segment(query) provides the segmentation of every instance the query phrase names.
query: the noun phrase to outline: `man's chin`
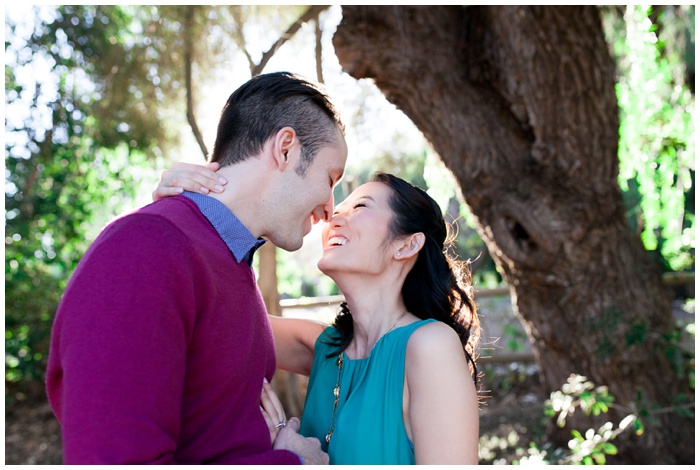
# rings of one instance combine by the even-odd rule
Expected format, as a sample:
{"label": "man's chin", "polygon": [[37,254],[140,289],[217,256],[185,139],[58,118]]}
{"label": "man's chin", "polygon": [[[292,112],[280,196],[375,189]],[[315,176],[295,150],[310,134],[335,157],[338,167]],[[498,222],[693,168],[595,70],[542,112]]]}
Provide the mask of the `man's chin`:
{"label": "man's chin", "polygon": [[273,240],[273,244],[279,248],[289,252],[293,252],[298,251],[302,247],[303,243],[303,238],[298,240],[287,240],[276,243]]}

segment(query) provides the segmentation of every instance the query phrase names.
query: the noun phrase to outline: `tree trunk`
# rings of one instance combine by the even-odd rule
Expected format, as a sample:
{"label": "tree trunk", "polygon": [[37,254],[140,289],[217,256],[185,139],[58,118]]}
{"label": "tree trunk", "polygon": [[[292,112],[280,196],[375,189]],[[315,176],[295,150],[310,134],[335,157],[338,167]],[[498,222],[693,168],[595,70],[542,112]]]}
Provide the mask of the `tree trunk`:
{"label": "tree trunk", "polygon": [[[269,315],[281,316],[282,312],[277,285],[277,274],[276,247],[269,241],[258,250],[259,264],[259,275],[258,284]],[[295,416],[300,418],[303,407],[303,399],[301,395],[301,387],[298,375],[278,369],[271,384],[284,408],[288,418]]]}
{"label": "tree trunk", "polygon": [[[572,373],[583,375],[597,385],[607,385],[617,404],[627,407],[646,403],[668,408],[675,396],[693,393],[664,356],[663,336],[674,330],[669,292],[662,282],[660,271],[628,226],[617,178],[618,111],[615,92],[615,72],[596,7],[488,6],[407,7],[403,6],[343,6],[343,18],[333,40],[343,70],[356,78],[372,78],[388,100],[409,116],[457,178],[464,198],[476,218],[479,231],[510,288],[515,311],[529,334],[540,368],[542,382],[549,392],[560,388]],[[615,462],[658,464],[694,462],[694,420],[671,412],[658,415],[660,425],[647,425],[642,437],[625,431],[615,442],[621,451]],[[588,418],[576,415],[568,424],[582,432],[592,426]],[[612,408],[607,418],[616,425],[628,412]]]}

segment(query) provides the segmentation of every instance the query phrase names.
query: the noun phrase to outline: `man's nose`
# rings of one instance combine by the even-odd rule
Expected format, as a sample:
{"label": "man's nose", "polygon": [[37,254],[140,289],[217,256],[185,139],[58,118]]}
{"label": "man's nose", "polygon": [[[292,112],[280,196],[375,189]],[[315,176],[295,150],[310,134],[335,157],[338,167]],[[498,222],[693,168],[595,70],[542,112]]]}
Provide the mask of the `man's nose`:
{"label": "man's nose", "polygon": [[334,207],[334,197],[332,191],[331,194],[329,201],[326,202],[323,206],[323,221],[326,222],[330,222],[333,213]]}

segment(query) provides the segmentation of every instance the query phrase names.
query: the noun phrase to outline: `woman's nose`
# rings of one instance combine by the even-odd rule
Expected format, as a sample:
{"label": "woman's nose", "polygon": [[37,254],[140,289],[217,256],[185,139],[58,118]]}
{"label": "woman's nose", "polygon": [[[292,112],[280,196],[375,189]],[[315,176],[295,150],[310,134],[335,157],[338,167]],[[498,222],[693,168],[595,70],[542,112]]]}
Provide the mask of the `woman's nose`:
{"label": "woman's nose", "polygon": [[345,215],[341,212],[339,211],[335,211],[337,212],[333,213],[328,223],[332,226],[339,226],[344,224],[345,222]]}

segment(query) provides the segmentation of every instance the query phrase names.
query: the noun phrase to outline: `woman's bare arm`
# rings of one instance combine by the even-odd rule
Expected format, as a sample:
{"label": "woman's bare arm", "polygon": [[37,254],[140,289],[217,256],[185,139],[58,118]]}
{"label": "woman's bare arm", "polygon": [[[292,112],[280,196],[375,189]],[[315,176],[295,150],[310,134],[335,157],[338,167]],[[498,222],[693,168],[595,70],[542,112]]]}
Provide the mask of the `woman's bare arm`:
{"label": "woman's bare arm", "polygon": [[274,333],[277,364],[277,368],[308,376],[313,363],[315,341],[327,325],[321,322],[306,319],[290,318],[268,315]]}
{"label": "woman's bare arm", "polygon": [[449,326],[443,323],[431,323],[420,328],[412,335],[407,346],[406,367],[406,388],[408,395],[404,400],[408,419],[405,423],[415,448],[416,464],[451,464],[474,465],[478,464],[479,416],[477,392],[464,355],[464,351],[457,335]]}

